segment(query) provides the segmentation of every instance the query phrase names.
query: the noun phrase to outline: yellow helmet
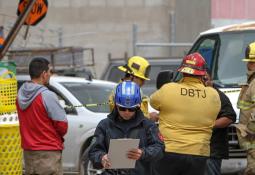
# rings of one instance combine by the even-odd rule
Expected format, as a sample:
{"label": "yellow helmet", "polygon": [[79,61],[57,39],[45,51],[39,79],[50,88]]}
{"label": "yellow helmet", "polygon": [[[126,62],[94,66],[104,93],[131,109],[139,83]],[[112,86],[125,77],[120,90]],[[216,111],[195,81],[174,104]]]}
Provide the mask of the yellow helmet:
{"label": "yellow helmet", "polygon": [[120,69],[120,70],[133,75],[142,79],[146,80],[150,80],[149,77],[150,69],[150,65],[148,61],[144,58],[139,56],[134,56],[130,58],[129,59],[127,65],[117,67]]}
{"label": "yellow helmet", "polygon": [[255,42],[251,43],[250,43],[246,49],[245,53],[245,57],[246,58],[242,59],[242,61],[251,62],[255,62]]}

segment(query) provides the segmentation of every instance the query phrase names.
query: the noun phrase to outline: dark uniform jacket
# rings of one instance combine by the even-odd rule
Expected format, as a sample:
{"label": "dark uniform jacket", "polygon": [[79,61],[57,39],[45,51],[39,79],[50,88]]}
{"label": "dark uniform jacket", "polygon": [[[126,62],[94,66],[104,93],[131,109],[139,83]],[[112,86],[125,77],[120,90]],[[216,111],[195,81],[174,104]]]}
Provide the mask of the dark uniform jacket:
{"label": "dark uniform jacket", "polygon": [[[225,128],[214,128],[213,131],[211,139],[210,149],[211,155],[210,153],[210,157],[222,159],[224,158],[228,158],[228,129],[227,127]],[[217,118],[218,119],[222,117],[227,117],[233,121],[233,124],[236,120],[236,114],[229,99],[224,93],[217,89],[216,89],[218,92],[220,97],[221,103],[221,108]]]}
{"label": "dark uniform jacket", "polygon": [[92,146],[89,152],[89,159],[92,161],[95,168],[102,168],[101,161],[103,155],[107,154],[109,147],[110,139],[125,138],[135,138],[140,139],[139,148],[143,150],[143,153],[140,159],[137,161],[134,169],[124,170],[105,170],[104,175],[115,175],[119,174],[132,175],[155,175],[152,168],[156,161],[163,157],[164,148],[164,144],[161,139],[159,131],[156,125],[151,121],[145,118],[141,110],[138,110],[135,117],[127,121],[122,121],[119,117],[116,109],[109,114],[107,119],[102,120],[98,125],[95,132],[95,142]]}

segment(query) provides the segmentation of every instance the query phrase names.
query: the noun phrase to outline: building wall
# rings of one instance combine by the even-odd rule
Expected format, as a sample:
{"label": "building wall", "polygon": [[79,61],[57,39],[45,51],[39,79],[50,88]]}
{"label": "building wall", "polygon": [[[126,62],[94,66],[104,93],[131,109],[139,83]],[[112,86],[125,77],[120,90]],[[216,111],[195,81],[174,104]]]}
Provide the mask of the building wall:
{"label": "building wall", "polygon": [[[161,42],[165,43],[173,40],[173,31],[171,15],[174,11],[176,24],[174,41],[179,42],[192,42],[199,32],[210,27],[210,0],[203,0],[201,3],[200,0],[49,0],[49,9],[46,18],[39,24],[35,27],[30,27],[28,38],[24,41],[23,39],[25,28],[22,29],[14,43],[13,48],[31,47],[36,46],[44,47],[75,46],[89,47],[95,49],[95,59],[96,65],[94,72],[99,78],[107,63],[107,56],[109,52],[113,57],[118,58],[123,57],[126,51],[128,56],[132,56],[133,52],[132,34],[133,30],[133,24],[138,25],[137,42],[152,42],[156,43]],[[7,33],[15,20],[15,16],[18,0],[0,0],[0,24],[5,25],[5,33]],[[137,54],[144,56],[170,56],[171,53],[169,48],[164,48],[141,48],[137,49]]]}
{"label": "building wall", "polygon": [[255,10],[254,12],[255,1],[253,0],[223,0],[225,1],[219,0],[212,0],[211,4],[212,8],[212,22],[213,26],[218,27],[220,26],[232,24],[246,22],[255,20]]}
{"label": "building wall", "polygon": [[192,41],[196,38],[199,33],[205,30],[207,30],[211,28],[211,7],[210,5],[211,1],[209,0],[202,0],[204,1],[198,0],[176,0],[176,11],[175,9],[176,15],[176,19],[177,23],[176,27],[178,31],[177,36],[176,36],[178,41],[181,42]]}

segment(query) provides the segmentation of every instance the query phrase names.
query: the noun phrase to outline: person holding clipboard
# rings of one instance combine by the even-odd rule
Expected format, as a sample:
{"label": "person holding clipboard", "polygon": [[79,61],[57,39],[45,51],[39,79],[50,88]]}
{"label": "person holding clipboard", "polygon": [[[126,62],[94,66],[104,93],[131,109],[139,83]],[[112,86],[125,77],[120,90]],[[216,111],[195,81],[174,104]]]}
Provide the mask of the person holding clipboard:
{"label": "person holding clipboard", "polygon": [[[135,83],[131,81],[124,81],[117,86],[115,93],[115,106],[113,111],[109,114],[107,118],[101,121],[97,126],[94,137],[94,141],[89,152],[89,158],[92,162],[95,168],[104,169],[103,175],[119,175],[117,174],[126,175],[155,175],[156,173],[153,168],[156,161],[157,161],[163,157],[164,147],[163,139],[155,123],[144,117],[144,115],[140,108],[141,100],[141,95],[139,86]],[[137,147],[133,146],[137,144]]]}

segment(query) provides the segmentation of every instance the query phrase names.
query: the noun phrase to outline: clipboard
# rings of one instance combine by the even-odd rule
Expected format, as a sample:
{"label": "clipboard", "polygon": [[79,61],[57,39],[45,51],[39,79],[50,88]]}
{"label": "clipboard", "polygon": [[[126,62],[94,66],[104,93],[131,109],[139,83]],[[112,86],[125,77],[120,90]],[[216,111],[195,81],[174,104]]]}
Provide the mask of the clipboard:
{"label": "clipboard", "polygon": [[138,147],[140,140],[141,139],[134,139],[127,138],[123,139],[111,139],[110,142],[108,154],[109,161],[110,159],[111,167],[108,169],[128,169],[135,168],[135,166],[136,160],[130,159],[127,156],[127,152],[132,149],[134,148],[138,148]]}

